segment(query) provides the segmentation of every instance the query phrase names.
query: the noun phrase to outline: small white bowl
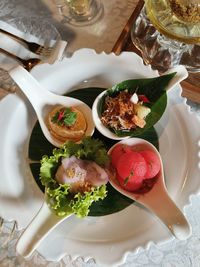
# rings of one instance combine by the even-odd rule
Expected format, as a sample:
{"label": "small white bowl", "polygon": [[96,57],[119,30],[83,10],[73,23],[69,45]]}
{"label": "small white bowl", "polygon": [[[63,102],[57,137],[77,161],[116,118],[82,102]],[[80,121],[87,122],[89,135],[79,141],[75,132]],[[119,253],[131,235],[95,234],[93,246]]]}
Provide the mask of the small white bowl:
{"label": "small white bowl", "polygon": [[106,137],[115,140],[121,140],[129,138],[129,136],[125,136],[121,137],[118,136],[107,128],[107,127],[102,124],[104,123],[102,123],[98,113],[98,105],[100,100],[107,91],[108,90],[106,90],[102,92],[102,93],[98,95],[93,104],[92,109],[92,114],[93,120],[95,124],[95,126],[100,133]]}

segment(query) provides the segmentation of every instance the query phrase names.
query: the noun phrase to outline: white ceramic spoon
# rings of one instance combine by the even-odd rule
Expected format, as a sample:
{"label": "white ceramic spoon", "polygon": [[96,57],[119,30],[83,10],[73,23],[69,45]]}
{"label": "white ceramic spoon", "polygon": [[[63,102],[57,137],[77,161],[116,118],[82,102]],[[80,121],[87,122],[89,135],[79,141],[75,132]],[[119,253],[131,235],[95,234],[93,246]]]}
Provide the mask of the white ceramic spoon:
{"label": "white ceramic spoon", "polygon": [[60,217],[53,213],[52,212],[48,206],[46,202],[44,202],[41,208],[36,215],[29,224],[19,238],[16,245],[16,252],[25,258],[29,257],[47,235],[59,224],[63,221],[70,217],[72,214],[69,215],[64,217]]}
{"label": "white ceramic spoon", "polygon": [[12,78],[18,85],[23,92],[29,100],[33,107],[35,111],[42,130],[44,135],[50,143],[59,148],[63,143],[51,135],[47,126],[46,121],[47,114],[57,105],[62,105],[66,107],[74,107],[82,112],[86,120],[87,124],[87,128],[85,134],[86,136],[90,136],[93,134],[95,126],[93,121],[91,109],[83,102],[75,98],[57,95],[43,88],[39,82],[27,71],[21,66],[18,66],[8,72]]}
{"label": "white ceramic spoon", "polygon": [[[169,230],[177,239],[184,240],[188,238],[191,234],[191,229],[189,224],[187,220],[181,211],[176,205],[170,197],[167,191],[165,184],[163,167],[162,160],[159,153],[155,147],[149,142],[139,138],[131,138],[129,139],[123,140],[117,143],[128,144],[126,145],[137,147],[138,150],[147,149],[152,151],[157,154],[160,160],[161,164],[161,169],[158,175],[158,179],[151,190],[146,193],[142,194],[137,194],[126,190],[121,187],[115,177],[110,177],[110,184],[118,191],[122,194],[136,201],[144,206],[154,214],[166,225]],[[109,150],[108,154],[110,154],[115,145]]]}
{"label": "white ceramic spoon", "polygon": [[[92,114],[95,125],[99,132],[100,132],[105,136],[108,138],[115,140],[120,140],[129,138],[129,136],[121,137],[118,136],[111,131],[105,126],[102,123],[98,113],[98,104],[100,100],[106,92],[106,90],[100,94],[98,95],[93,104],[92,109]],[[167,87],[166,86],[166,91],[173,88],[177,85],[183,80],[187,78],[188,74],[188,73],[185,67],[181,65],[171,69],[161,75],[165,75],[170,73],[177,72],[175,76],[171,79]]]}

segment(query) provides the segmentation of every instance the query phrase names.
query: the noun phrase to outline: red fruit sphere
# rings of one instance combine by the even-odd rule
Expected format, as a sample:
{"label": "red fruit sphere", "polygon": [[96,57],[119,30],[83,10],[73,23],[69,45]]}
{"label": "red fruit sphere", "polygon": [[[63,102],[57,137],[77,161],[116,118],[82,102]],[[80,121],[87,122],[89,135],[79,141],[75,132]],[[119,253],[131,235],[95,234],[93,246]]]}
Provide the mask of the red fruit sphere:
{"label": "red fruit sphere", "polygon": [[137,190],[142,187],[142,184],[143,178],[131,179],[126,178],[126,179],[123,178],[119,176],[119,173],[118,175],[117,173],[116,178],[119,182],[121,187],[126,190],[132,192]]}
{"label": "red fruit sphere", "polygon": [[115,146],[112,150],[110,156],[111,154],[111,162],[114,167],[116,167],[119,159],[121,156],[122,155],[127,152],[131,152],[132,151],[130,147],[124,144],[119,144]]}
{"label": "red fruit sphere", "polygon": [[123,153],[118,160],[116,168],[117,168],[117,171],[120,176],[125,179],[128,177],[129,179],[144,178],[145,175],[147,171],[147,164],[145,160],[141,154],[137,152],[133,151],[128,151],[130,152]]}
{"label": "red fruit sphere", "polygon": [[154,152],[150,150],[143,150],[145,151],[140,151],[140,153],[143,157],[145,160],[147,164],[147,171],[145,175],[145,179],[147,179],[152,178],[156,176],[160,170],[161,166],[160,160],[157,154]]}

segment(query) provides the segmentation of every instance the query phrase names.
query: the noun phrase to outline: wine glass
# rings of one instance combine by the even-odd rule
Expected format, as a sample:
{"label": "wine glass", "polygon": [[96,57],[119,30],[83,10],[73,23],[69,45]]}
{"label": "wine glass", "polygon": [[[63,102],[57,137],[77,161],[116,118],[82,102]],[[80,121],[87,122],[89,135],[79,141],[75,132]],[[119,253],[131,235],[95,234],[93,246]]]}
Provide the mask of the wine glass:
{"label": "wine glass", "polygon": [[68,23],[74,26],[83,26],[90,25],[94,23],[100,19],[102,17],[104,9],[101,0],[55,0],[55,3],[57,7],[59,12],[62,16],[64,19],[63,21]]}
{"label": "wine glass", "polygon": [[162,72],[181,64],[185,66],[189,72],[200,72],[200,63],[199,59],[200,47],[199,43],[200,41],[200,0],[146,0],[144,6],[139,15],[133,24],[131,31],[131,38],[134,45],[141,53],[145,64],[151,64],[152,68]]}

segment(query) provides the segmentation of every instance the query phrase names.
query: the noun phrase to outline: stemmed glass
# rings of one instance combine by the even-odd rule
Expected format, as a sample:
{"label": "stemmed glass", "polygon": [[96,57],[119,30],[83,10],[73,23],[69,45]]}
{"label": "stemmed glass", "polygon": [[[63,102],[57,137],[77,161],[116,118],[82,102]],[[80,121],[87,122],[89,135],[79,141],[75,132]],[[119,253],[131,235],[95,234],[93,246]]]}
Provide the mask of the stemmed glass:
{"label": "stemmed glass", "polygon": [[200,72],[200,63],[199,59],[200,47],[199,43],[200,41],[200,0],[145,0],[145,4],[136,20],[133,24],[131,32],[131,38],[133,43],[141,53],[145,64],[151,64],[152,68],[164,72],[180,64],[185,66],[189,72]]}
{"label": "stemmed glass", "polygon": [[90,25],[94,23],[102,17],[104,8],[102,3],[101,0],[55,0],[55,2],[60,14],[64,17],[64,22],[66,22],[74,26],[83,26]]}

